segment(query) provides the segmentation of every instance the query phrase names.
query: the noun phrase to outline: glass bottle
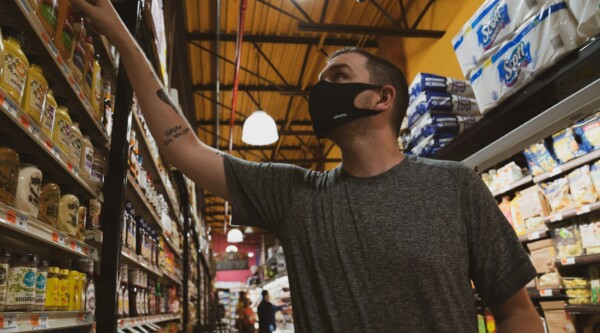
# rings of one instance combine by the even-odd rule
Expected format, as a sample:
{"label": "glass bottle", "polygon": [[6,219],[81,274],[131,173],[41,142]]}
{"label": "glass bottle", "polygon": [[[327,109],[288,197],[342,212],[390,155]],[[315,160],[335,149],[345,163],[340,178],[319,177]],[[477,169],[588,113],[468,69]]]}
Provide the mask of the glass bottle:
{"label": "glass bottle", "polygon": [[86,34],[86,30],[83,24],[83,19],[80,15],[76,15],[73,26],[74,35],[73,36],[73,49],[71,58],[68,61],[68,65],[76,81],[80,84],[82,83],[84,69],[85,53],[85,47],[84,47],[87,38]]}
{"label": "glass bottle", "polygon": [[60,276],[60,271],[59,267],[50,267],[48,271],[47,284],[46,288],[46,292],[45,311],[57,311],[60,303],[60,282],[59,284]]}
{"label": "glass bottle", "polygon": [[54,42],[54,43],[65,63],[70,59],[73,51],[75,35],[74,27],[75,19],[75,13],[70,0],[58,0],[58,20]]}
{"label": "glass bottle", "polygon": [[41,260],[37,271],[35,289],[35,297],[33,309],[35,311],[44,311],[45,307],[46,299],[47,279],[48,279],[49,264],[48,260]]}
{"label": "glass bottle", "polygon": [[82,273],[85,274],[86,282],[84,290],[85,297],[81,299],[85,301],[82,311],[89,311],[93,313],[95,312],[96,304],[95,300],[96,296],[94,278],[94,261],[90,259],[79,259],[79,267]]}
{"label": "glass bottle", "polygon": [[60,269],[59,274],[59,291],[58,295],[59,303],[57,309],[59,311],[67,311],[69,307],[70,296],[69,281],[69,269]]}
{"label": "glass bottle", "polygon": [[39,261],[39,257],[33,254],[15,253],[12,255],[7,284],[7,290],[5,304],[5,311],[23,311],[28,312],[32,311],[35,299],[35,288],[37,268]]}
{"label": "glass bottle", "polygon": [[93,161],[94,148],[89,137],[84,135],[81,142],[81,157],[79,165],[80,170],[80,174],[81,174],[84,180],[89,181],[91,174],[92,169]]}
{"label": "glass bottle", "polygon": [[57,0],[41,0],[36,13],[37,16],[49,37],[49,40],[53,40],[56,32],[58,16],[58,5]]}
{"label": "glass bottle", "polygon": [[69,270],[68,281],[69,294],[68,311],[78,311],[80,304],[80,277],[78,272],[74,270]]}

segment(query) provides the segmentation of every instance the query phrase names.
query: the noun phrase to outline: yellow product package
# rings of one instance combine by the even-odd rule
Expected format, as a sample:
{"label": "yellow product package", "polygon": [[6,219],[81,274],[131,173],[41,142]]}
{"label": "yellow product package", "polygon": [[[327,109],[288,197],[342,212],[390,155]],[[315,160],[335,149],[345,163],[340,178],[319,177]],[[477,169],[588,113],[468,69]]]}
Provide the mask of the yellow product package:
{"label": "yellow product package", "polygon": [[585,165],[570,173],[568,177],[570,192],[572,196],[573,200],[576,205],[584,205],[596,202],[598,195],[594,187],[590,174],[590,170],[589,165]]}
{"label": "yellow product package", "polygon": [[569,183],[566,177],[562,177],[550,182],[541,184],[545,196],[551,207],[552,213],[555,213],[574,208],[575,205],[571,196],[569,192]]}
{"label": "yellow product package", "polygon": [[524,221],[521,214],[519,204],[519,199],[522,197],[518,193],[515,197],[510,203],[510,207],[511,219],[513,227],[515,231],[518,236],[522,236],[527,233]]}

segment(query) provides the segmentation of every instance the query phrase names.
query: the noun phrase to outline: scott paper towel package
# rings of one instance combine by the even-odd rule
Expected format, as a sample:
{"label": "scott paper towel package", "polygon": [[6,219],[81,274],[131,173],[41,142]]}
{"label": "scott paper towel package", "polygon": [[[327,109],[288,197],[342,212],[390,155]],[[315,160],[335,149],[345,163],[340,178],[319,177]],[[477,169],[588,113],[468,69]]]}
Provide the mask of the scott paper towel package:
{"label": "scott paper towel package", "polygon": [[427,73],[418,73],[413,80],[409,88],[409,104],[411,104],[418,95],[426,91],[431,92],[438,92],[447,93],[469,97],[474,97],[470,83],[464,80],[460,80]]}
{"label": "scott paper towel package", "polygon": [[511,36],[514,31],[525,21],[539,10],[538,0],[488,0],[480,7],[470,20],[468,20],[459,33],[452,41],[453,47],[464,75],[468,77],[472,70],[479,64],[481,59],[487,54],[493,51],[494,47]]}
{"label": "scott paper towel package", "polygon": [[578,27],[577,30],[580,37],[586,38],[593,37],[600,34],[600,0],[569,0],[568,4],[578,23]]}
{"label": "scott paper towel package", "polygon": [[477,105],[477,101],[473,98],[462,96],[454,95],[447,93],[433,92],[425,91],[418,95],[409,106],[407,110],[408,126],[411,128],[418,123],[422,116],[427,113],[437,111],[441,113],[445,113],[459,115],[475,116],[480,115],[479,109]]}
{"label": "scott paper towel package", "polygon": [[461,133],[466,129],[472,126],[481,119],[481,116],[460,116],[449,114],[443,114],[429,113],[421,117],[420,121],[411,130],[411,141],[414,145],[418,145],[423,140],[431,135],[440,134],[448,134],[457,135]]}
{"label": "scott paper towel package", "polygon": [[503,43],[493,55],[471,75],[471,80],[479,108],[482,113],[487,112],[508,96],[516,92],[570,51],[578,47],[582,41],[577,35],[576,24],[564,1],[555,1],[543,7],[538,15],[531,18],[521,27],[516,31],[513,38]]}

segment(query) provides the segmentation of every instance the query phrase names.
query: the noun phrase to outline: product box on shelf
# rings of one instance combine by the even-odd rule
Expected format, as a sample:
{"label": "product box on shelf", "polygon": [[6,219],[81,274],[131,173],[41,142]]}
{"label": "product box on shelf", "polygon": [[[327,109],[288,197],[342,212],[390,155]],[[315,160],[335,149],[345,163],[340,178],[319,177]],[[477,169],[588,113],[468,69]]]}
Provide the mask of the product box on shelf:
{"label": "product box on shelf", "polygon": [[411,142],[416,145],[420,143],[423,139],[436,134],[448,134],[457,135],[474,125],[482,117],[472,116],[464,116],[449,114],[428,113],[422,117],[418,124],[411,129]]}
{"label": "product box on shelf", "polygon": [[527,244],[528,249],[530,250],[532,262],[535,268],[538,273],[545,273],[549,272],[549,265],[555,258],[557,253],[552,240],[548,239],[534,242]]}
{"label": "product box on shelf", "polygon": [[496,174],[494,176],[494,186],[498,189],[508,186],[524,177],[521,168],[513,162],[512,162],[497,170]]}
{"label": "product box on shelf", "polygon": [[519,207],[521,215],[524,220],[529,218],[538,217],[548,216],[550,213],[550,209],[541,189],[537,184],[520,192],[521,196],[519,202]]}
{"label": "product box on shelf", "polygon": [[461,30],[452,40],[452,44],[463,73],[466,77],[475,68],[486,55],[493,51],[493,48],[506,39],[510,37],[515,30],[528,18],[536,13],[539,9],[538,3],[543,1],[530,0],[526,1],[518,0],[487,0],[465,24]]}
{"label": "product box on shelf", "polygon": [[536,15],[525,22],[515,33],[514,37],[501,44],[496,52],[471,74],[470,79],[481,112],[484,113],[490,110],[507,97],[519,90],[546,69],[550,67],[570,51],[575,49],[583,42],[577,35],[576,24],[564,1],[554,1],[547,5]]}
{"label": "product box on shelf", "polygon": [[471,85],[468,81],[445,77],[433,74],[425,73],[418,73],[409,86],[409,104],[412,104],[419,95],[423,92],[433,92],[448,93],[453,95],[457,95],[474,98],[473,91]]}
{"label": "product box on shelf", "polygon": [[587,38],[593,37],[600,34],[600,2],[597,0],[569,0],[568,3],[570,9],[578,23],[577,31],[580,37]]}
{"label": "product box on shelf", "polygon": [[564,309],[566,304],[564,301],[546,301],[544,302],[540,302],[541,307],[542,307],[548,328],[548,333],[554,333],[575,332],[575,329],[568,315]]}
{"label": "product box on shelf", "polygon": [[424,91],[417,96],[409,106],[407,110],[408,126],[411,128],[418,126],[422,117],[426,114],[432,112],[446,114],[469,116],[481,116],[476,101],[474,98],[451,94],[444,92],[438,92]]}
{"label": "product box on shelf", "polygon": [[583,223],[579,225],[579,228],[581,237],[582,245],[587,254],[593,254],[600,253],[600,221],[594,220],[587,223]]}

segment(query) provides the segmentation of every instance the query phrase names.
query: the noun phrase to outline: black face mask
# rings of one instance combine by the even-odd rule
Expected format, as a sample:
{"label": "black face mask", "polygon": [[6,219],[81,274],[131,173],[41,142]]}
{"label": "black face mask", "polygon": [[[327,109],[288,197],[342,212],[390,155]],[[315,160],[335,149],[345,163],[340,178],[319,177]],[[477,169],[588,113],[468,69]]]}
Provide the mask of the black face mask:
{"label": "black face mask", "polygon": [[312,88],[309,99],[309,111],[313,125],[314,132],[319,139],[323,138],[332,130],[340,126],[351,122],[357,119],[377,115],[380,111],[359,108],[354,105],[354,100],[358,94],[368,89],[382,88],[376,85],[363,83],[332,83],[327,81],[321,80]]}

